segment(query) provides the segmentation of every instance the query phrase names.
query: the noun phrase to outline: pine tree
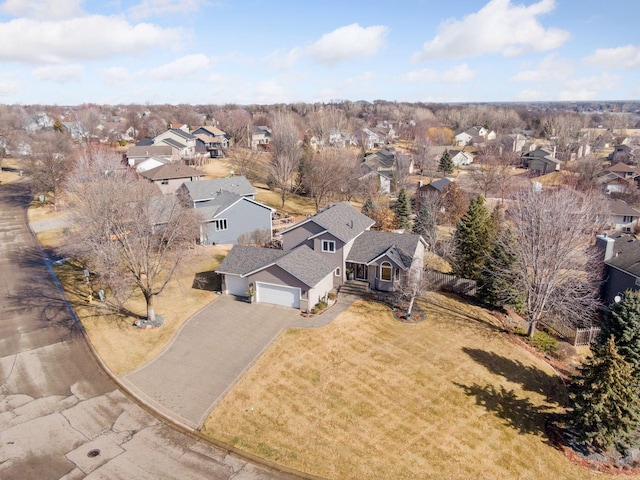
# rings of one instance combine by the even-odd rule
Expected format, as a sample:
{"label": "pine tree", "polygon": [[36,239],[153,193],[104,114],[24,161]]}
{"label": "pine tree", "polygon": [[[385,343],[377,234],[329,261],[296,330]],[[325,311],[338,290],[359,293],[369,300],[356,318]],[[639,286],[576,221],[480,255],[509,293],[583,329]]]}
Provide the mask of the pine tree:
{"label": "pine tree", "polygon": [[454,170],[454,165],[448,150],[446,150],[440,158],[438,170],[442,172],[446,175],[452,175]]}
{"label": "pine tree", "polygon": [[572,380],[570,398],[573,408],[569,419],[579,438],[583,443],[604,453],[614,447],[622,454],[637,444],[637,432],[640,425],[640,398],[634,384],[632,366],[619,354],[612,336],[589,357],[580,369],[580,375]]}
{"label": "pine tree", "polygon": [[455,243],[454,264],[454,270],[455,274],[464,278],[475,280],[479,278],[492,241],[491,219],[485,205],[484,197],[480,195],[472,199],[467,211],[457,223],[454,238]]}
{"label": "pine tree", "polygon": [[611,306],[611,312],[602,322],[599,342],[602,346],[612,335],[618,351],[626,361],[632,365],[636,379],[636,384],[640,384],[640,291],[633,291],[629,290],[625,292],[621,301]]}
{"label": "pine tree", "polygon": [[409,230],[411,227],[411,207],[409,197],[405,188],[403,187],[400,191],[396,202],[394,206],[394,213],[396,218],[396,222],[397,228],[405,230]]}
{"label": "pine tree", "polygon": [[505,305],[509,305],[520,311],[523,307],[523,294],[517,287],[518,274],[515,270],[517,257],[511,246],[515,240],[510,230],[497,234],[490,252],[484,263],[477,285],[477,295],[480,301],[488,305],[501,307]]}
{"label": "pine tree", "polygon": [[375,213],[376,209],[376,206],[371,197],[372,196],[368,196],[363,205],[360,212],[372,218]]}
{"label": "pine tree", "polygon": [[420,206],[416,216],[412,231],[415,234],[420,234],[426,239],[432,240],[436,236],[435,232],[437,224],[437,216],[432,203],[425,201],[423,201]]}

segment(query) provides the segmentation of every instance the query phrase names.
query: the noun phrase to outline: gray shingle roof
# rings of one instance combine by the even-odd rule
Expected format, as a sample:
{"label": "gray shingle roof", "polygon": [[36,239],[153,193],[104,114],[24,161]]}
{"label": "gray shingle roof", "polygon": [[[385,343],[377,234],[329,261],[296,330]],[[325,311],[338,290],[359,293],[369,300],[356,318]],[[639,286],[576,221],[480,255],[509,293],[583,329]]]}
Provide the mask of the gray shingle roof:
{"label": "gray shingle roof", "polygon": [[281,232],[283,234],[300,226],[308,222],[314,222],[340,240],[346,243],[350,241],[375,224],[375,221],[353,208],[350,203],[345,201],[330,206],[313,216]]}
{"label": "gray shingle roof", "polygon": [[609,213],[612,215],[625,216],[640,217],[640,212],[630,206],[622,200],[616,199],[609,199],[607,203],[608,205]]}
{"label": "gray shingle roof", "polygon": [[238,245],[234,245],[227,255],[220,264],[215,272],[241,275],[245,275],[249,273],[260,269],[275,262],[280,257],[287,253],[282,250]]}
{"label": "gray shingle roof", "polygon": [[224,178],[186,182],[184,184],[192,201],[201,201],[215,198],[220,192],[225,191],[234,193],[238,195],[246,196],[255,194],[255,190],[248,180],[243,176],[233,176]]}
{"label": "gray shingle roof", "polygon": [[181,164],[172,163],[159,166],[141,173],[140,175],[150,180],[173,179],[187,178],[204,176],[205,174],[192,167]]}
{"label": "gray shingle roof", "polygon": [[613,256],[604,262],[607,264],[629,273],[634,276],[640,277],[640,241],[631,235],[620,234],[612,237],[614,239]]}
{"label": "gray shingle roof", "polygon": [[217,273],[233,274],[242,276],[276,265],[310,287],[314,286],[333,271],[334,267],[319,254],[315,252],[306,245],[302,245],[290,251],[235,245],[216,270]]}
{"label": "gray shingle roof", "polygon": [[139,157],[164,156],[170,156],[172,153],[171,147],[168,145],[153,145],[151,146],[133,146],[128,148],[127,153],[127,157]]}
{"label": "gray shingle roof", "polygon": [[409,268],[411,264],[414,252],[421,241],[421,236],[416,234],[403,234],[391,232],[369,231],[365,231],[356,239],[347,257],[348,262],[360,263],[367,264],[386,253],[395,263],[402,267]]}
{"label": "gray shingle roof", "polygon": [[202,202],[198,202],[196,210],[199,215],[206,220],[214,219],[218,214],[222,212],[227,208],[240,200],[244,197],[235,193],[226,191],[221,191],[215,198]]}
{"label": "gray shingle roof", "polygon": [[164,143],[170,146],[178,149],[182,149],[187,147],[187,145],[180,142],[172,138],[163,138],[160,143]]}

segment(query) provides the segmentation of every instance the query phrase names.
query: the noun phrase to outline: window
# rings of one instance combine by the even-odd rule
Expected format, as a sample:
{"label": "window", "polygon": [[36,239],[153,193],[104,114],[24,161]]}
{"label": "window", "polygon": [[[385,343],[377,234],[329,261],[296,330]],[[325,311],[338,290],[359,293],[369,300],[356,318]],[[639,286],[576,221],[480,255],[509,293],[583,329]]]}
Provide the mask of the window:
{"label": "window", "polygon": [[400,270],[396,268],[394,272],[395,275],[394,276],[395,281],[399,281],[400,277]]}
{"label": "window", "polygon": [[335,252],[335,241],[329,240],[322,240],[322,252],[326,252],[333,253]]}
{"label": "window", "polygon": [[383,262],[381,265],[380,272],[380,276],[381,280],[386,281],[391,281],[392,279],[392,268],[390,263],[388,262]]}
{"label": "window", "polygon": [[335,270],[335,276],[341,276],[341,268],[339,267],[338,266]]}
{"label": "window", "polygon": [[162,179],[161,182],[162,185],[167,185],[169,184],[169,180],[167,179]]}
{"label": "window", "polygon": [[227,219],[217,219],[213,221],[214,225],[215,231],[222,231],[227,230]]}
{"label": "window", "polygon": [[624,216],[623,221],[623,223],[629,223],[633,221],[633,216]]}

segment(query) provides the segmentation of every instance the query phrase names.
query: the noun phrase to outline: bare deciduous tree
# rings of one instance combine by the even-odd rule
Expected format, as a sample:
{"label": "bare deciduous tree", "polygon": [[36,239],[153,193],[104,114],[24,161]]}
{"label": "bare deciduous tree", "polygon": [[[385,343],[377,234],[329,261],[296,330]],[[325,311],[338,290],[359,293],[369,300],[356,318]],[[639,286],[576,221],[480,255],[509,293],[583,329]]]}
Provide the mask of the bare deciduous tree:
{"label": "bare deciduous tree", "polygon": [[347,178],[349,174],[349,169],[354,163],[348,158],[356,155],[349,150],[330,147],[324,147],[314,154],[311,159],[305,162],[304,172],[302,172],[303,180],[302,179],[303,187],[307,193],[314,201],[316,212],[319,212],[321,207],[326,200],[333,195],[339,194],[342,186],[342,179]]}
{"label": "bare deciduous tree", "polygon": [[31,155],[27,158],[26,167],[36,193],[47,195],[51,194],[54,200],[54,208],[57,208],[60,190],[69,168],[69,156],[72,148],[70,139],[66,134],[50,130],[35,133],[31,142]]}
{"label": "bare deciduous tree", "polygon": [[216,112],[215,117],[219,124],[221,129],[225,131],[231,138],[233,145],[247,145],[248,131],[249,127],[251,124],[251,116],[247,110],[240,108],[229,109]]}
{"label": "bare deciduous tree", "polygon": [[537,191],[533,189],[521,192],[507,210],[507,218],[511,222],[514,239],[507,248],[514,250],[516,260],[515,271],[525,298],[525,312],[529,325],[529,336],[533,335],[539,322],[546,317],[555,316],[575,326],[585,322],[597,306],[596,295],[600,277],[596,253],[591,246],[598,215],[598,201],[589,195],[567,188],[547,191]]}
{"label": "bare deciduous tree", "polygon": [[292,190],[297,176],[300,159],[302,155],[301,138],[299,131],[291,114],[278,112],[274,115],[273,122],[273,129],[271,145],[272,160],[270,166],[270,178],[273,185],[280,190],[282,206],[284,206],[287,194]]}
{"label": "bare deciduous tree", "polygon": [[124,285],[133,284],[139,289],[146,301],[148,320],[155,321],[154,299],[161,293],[172,278],[187,247],[193,244],[198,235],[200,220],[193,209],[183,207],[177,197],[159,195],[154,185],[138,177],[128,169],[121,166],[120,157],[109,151],[86,149],[77,157],[75,167],[67,182],[74,229],[70,251],[84,260],[108,286],[118,291]]}

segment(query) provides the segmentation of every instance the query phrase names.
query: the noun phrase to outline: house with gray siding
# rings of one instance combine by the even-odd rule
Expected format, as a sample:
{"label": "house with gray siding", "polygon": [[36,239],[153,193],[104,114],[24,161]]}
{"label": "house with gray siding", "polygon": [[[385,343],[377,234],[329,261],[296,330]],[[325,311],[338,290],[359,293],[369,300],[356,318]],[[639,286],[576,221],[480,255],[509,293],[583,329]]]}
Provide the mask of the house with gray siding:
{"label": "house with gray siding", "polygon": [[633,235],[627,234],[610,235],[604,234],[596,236],[596,245],[602,251],[605,268],[601,294],[602,301],[607,305],[613,303],[616,296],[624,295],[625,291],[630,290],[634,291],[640,289],[640,240]]}
{"label": "house with gray siding", "polygon": [[245,295],[253,284],[256,301],[310,309],[330,290],[340,288],[347,280],[359,280],[373,290],[396,291],[404,286],[413,272],[422,270],[426,241],[419,235],[373,231],[369,230],[376,222],[354,209],[348,202],[341,202],[330,206],[318,213],[282,231],[282,250],[256,249],[234,247],[216,271],[223,275],[223,293]]}
{"label": "house with gray siding", "polygon": [[218,179],[184,182],[177,191],[177,195],[186,203],[191,204],[202,219],[200,242],[205,245],[218,244],[236,244],[241,235],[250,233],[256,230],[266,230],[272,237],[272,217],[274,210],[270,207],[254,200],[255,190],[245,177],[239,176]]}

